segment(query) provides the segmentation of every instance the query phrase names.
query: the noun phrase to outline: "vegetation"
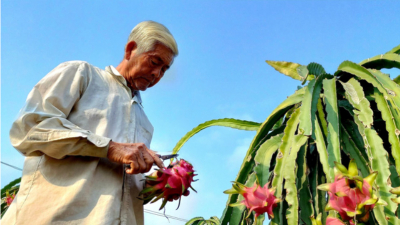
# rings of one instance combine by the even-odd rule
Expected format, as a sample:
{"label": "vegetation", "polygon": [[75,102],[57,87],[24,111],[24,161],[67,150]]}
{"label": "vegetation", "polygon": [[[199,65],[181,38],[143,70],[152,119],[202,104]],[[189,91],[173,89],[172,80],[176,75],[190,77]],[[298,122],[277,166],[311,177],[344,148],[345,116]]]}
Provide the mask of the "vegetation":
{"label": "vegetation", "polygon": [[[302,83],[298,90],[279,105],[259,127],[243,161],[235,182],[249,186],[257,179],[261,187],[269,182],[268,188],[275,189],[275,196],[282,200],[274,210],[274,217],[269,223],[273,225],[290,224],[317,224],[316,217],[321,224],[326,224],[327,217],[340,219],[345,223],[357,223],[359,218],[368,214],[368,220],[363,224],[399,224],[397,198],[392,189],[400,186],[400,95],[400,75],[392,80],[389,74],[382,73],[381,69],[400,68],[400,45],[386,53],[357,63],[346,61],[342,62],[334,74],[328,74],[322,66],[316,63],[311,63],[306,66],[289,62],[266,61],[276,70]],[[368,204],[374,204],[373,211],[362,208],[354,213],[349,211],[348,215],[354,215],[351,221],[340,216],[338,211],[329,206],[329,195],[316,187],[335,182],[335,164],[345,168],[354,162],[357,174],[347,175],[345,181],[364,178],[371,174],[377,174],[372,186],[374,195]],[[260,216],[254,222],[254,213],[247,217],[248,210],[245,206],[231,207],[240,204],[244,199],[241,195],[233,193],[228,196],[227,206],[220,219],[220,224],[263,224],[264,217]],[[248,128],[252,122],[239,121],[243,128]],[[177,145],[173,153],[177,153],[182,145]],[[188,224],[200,224],[201,220],[187,223]],[[199,130],[205,125],[201,124],[193,130]],[[187,141],[186,135],[179,143]],[[230,126],[234,128],[241,128],[237,126]]]}

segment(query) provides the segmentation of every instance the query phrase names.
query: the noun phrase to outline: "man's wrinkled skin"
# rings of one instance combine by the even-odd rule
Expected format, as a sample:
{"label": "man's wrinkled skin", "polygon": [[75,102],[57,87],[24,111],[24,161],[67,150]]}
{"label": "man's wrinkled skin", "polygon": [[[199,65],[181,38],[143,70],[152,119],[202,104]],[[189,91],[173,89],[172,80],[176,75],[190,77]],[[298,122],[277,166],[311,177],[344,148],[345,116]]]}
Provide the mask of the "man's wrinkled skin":
{"label": "man's wrinkled skin", "polygon": [[[133,90],[137,90],[144,91],[148,88],[153,86],[158,83],[163,76],[166,70],[168,70],[173,61],[174,55],[170,49],[161,44],[156,44],[153,50],[140,54],[136,54],[137,45],[134,41],[130,41],[126,46],[123,60],[116,68],[121,75],[125,78],[129,87]],[[157,156],[155,152],[149,149],[142,143],[121,143],[110,141],[107,158],[112,161],[123,164],[129,164],[130,168],[125,171],[129,174],[134,174],[145,173],[149,171],[154,163],[160,168],[164,168],[163,162]]]}

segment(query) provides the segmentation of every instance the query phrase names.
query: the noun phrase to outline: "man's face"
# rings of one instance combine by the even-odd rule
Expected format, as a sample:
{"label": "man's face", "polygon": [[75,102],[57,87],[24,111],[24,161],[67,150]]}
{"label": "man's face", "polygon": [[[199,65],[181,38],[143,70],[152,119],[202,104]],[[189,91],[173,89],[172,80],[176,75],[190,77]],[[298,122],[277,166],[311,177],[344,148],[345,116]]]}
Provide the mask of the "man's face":
{"label": "man's face", "polygon": [[168,70],[171,65],[173,61],[174,56],[171,50],[165,46],[161,44],[156,44],[154,50],[140,54],[139,55],[135,54],[136,50],[133,50],[127,66],[126,74],[124,74],[125,79],[127,80],[130,87],[135,90],[145,91],[149,87],[155,86],[163,76],[167,69]]}

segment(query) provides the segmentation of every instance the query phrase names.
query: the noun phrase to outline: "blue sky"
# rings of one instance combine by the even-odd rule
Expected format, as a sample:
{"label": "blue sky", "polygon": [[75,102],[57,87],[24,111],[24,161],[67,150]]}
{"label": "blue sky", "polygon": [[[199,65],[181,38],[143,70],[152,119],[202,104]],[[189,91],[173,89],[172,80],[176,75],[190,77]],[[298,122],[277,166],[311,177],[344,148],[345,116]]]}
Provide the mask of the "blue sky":
{"label": "blue sky", "polygon": [[[130,31],[138,23],[145,20],[154,20],[167,26],[176,38],[180,53],[161,82],[142,94],[144,108],[155,129],[152,146],[153,151],[169,152],[184,134],[202,122],[213,119],[227,117],[262,122],[277,105],[293,92],[300,83],[280,74],[266,64],[264,60],[283,60],[306,64],[314,61],[323,65],[327,71],[333,73],[342,61],[349,60],[356,62],[383,53],[400,44],[400,18],[398,14],[400,2],[396,1],[144,1],[15,1],[2,1],[1,23],[1,160],[19,167],[23,166],[23,157],[9,144],[8,133],[12,123],[32,87],[53,68],[64,61],[83,60],[101,68],[111,65],[117,66],[122,59],[124,46]],[[212,127],[201,132],[190,140],[181,150],[180,156],[193,163],[200,180],[193,185],[199,192],[183,199],[179,211],[174,204],[167,206],[166,214],[188,219],[198,216],[208,217],[215,216],[221,217],[227,198],[222,192],[231,186],[230,181],[234,180],[249,145],[255,132],[232,130],[228,128]],[[1,164],[1,186],[20,176],[20,172]],[[146,214],[146,224],[168,224],[167,219]],[[156,204],[145,208],[156,210],[160,205]],[[171,224],[185,224],[170,219]]]}

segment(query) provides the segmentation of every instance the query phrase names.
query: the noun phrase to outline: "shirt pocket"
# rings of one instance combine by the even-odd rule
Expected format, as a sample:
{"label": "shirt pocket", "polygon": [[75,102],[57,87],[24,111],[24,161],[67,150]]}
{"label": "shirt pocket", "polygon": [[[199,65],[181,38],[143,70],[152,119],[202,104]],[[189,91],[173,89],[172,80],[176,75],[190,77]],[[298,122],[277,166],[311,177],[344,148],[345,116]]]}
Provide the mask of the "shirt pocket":
{"label": "shirt pocket", "polygon": [[139,126],[139,127],[137,135],[137,142],[141,142],[145,144],[149,149],[150,145],[152,138],[152,133],[142,126]]}

